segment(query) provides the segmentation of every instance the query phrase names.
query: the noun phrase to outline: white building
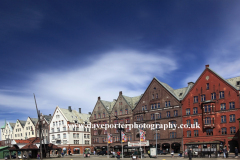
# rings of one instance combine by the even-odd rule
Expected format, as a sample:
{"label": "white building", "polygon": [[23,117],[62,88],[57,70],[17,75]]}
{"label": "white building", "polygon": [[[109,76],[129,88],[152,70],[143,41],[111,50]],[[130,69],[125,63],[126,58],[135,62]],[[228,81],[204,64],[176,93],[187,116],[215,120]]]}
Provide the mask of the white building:
{"label": "white building", "polygon": [[[91,137],[90,128],[85,128],[85,127],[87,123],[88,125],[89,121],[90,114],[85,114],[81,113],[81,108],[79,108],[79,111],[74,110],[73,111],[69,105],[68,109],[60,108],[57,106],[55,110],[52,118],[50,124],[50,131],[49,135],[50,143],[56,144],[57,146],[62,148],[65,153],[66,151],[68,155],[69,153],[74,154],[82,154],[85,149],[89,149],[90,151],[91,141]],[[85,126],[82,128],[79,126],[81,125]]]}

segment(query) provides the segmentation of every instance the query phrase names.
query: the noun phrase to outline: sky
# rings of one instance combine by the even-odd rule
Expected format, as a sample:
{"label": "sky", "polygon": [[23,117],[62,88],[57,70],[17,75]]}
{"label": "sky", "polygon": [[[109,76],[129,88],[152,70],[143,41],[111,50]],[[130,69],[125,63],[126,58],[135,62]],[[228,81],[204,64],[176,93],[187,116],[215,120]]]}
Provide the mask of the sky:
{"label": "sky", "polygon": [[80,0],[73,0],[69,1],[61,0],[44,0],[38,1],[24,0],[0,0],[0,127],[4,124],[5,120],[15,123],[17,119],[26,121],[28,117],[37,118],[33,92],[36,96],[38,108],[44,114],[53,114],[56,107],[65,108],[69,106],[76,110],[82,107],[82,113],[92,112],[99,96],[104,100],[111,101],[117,98],[121,90],[125,96],[137,96],[143,94],[151,81],[155,77],[168,84],[174,89],[186,87],[188,82],[195,82],[205,68],[206,64],[224,78],[229,78],[240,76],[240,30],[239,9],[240,1],[234,0],[229,1],[223,0],[174,0],[170,1],[166,0]]}

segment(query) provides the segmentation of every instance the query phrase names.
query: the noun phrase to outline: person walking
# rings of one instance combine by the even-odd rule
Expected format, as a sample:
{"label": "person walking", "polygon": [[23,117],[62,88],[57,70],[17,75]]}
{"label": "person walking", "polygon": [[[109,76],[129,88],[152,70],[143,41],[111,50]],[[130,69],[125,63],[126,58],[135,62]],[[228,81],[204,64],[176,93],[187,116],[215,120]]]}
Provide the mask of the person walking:
{"label": "person walking", "polygon": [[40,156],[38,152],[37,157],[37,159],[40,159]]}
{"label": "person walking", "polygon": [[188,152],[188,154],[189,160],[192,160],[192,149],[190,148]]}
{"label": "person walking", "polygon": [[225,159],[226,157],[226,151],[227,153],[226,146],[223,150],[223,155]]}
{"label": "person walking", "polygon": [[174,151],[172,150],[171,155],[172,159],[174,156]]}
{"label": "person walking", "polygon": [[120,156],[121,152],[119,150],[117,153],[117,158],[120,159]]}
{"label": "person walking", "polygon": [[238,158],[238,150],[236,146],[235,149],[235,158]]}

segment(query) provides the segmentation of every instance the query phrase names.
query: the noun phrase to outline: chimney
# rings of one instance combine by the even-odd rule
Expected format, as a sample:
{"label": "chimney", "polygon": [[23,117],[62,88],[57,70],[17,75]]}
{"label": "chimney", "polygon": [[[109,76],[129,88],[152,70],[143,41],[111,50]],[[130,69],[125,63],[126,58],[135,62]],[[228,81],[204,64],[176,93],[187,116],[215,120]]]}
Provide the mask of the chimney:
{"label": "chimney", "polygon": [[51,114],[48,115],[51,116]]}
{"label": "chimney", "polygon": [[188,82],[188,86],[193,85],[195,83],[191,82]]}
{"label": "chimney", "polygon": [[81,108],[79,108],[79,113],[81,113]]}
{"label": "chimney", "polygon": [[209,68],[209,64],[208,64],[204,66],[207,68]]}
{"label": "chimney", "polygon": [[69,113],[70,112],[72,112],[71,106],[68,106]]}
{"label": "chimney", "polygon": [[91,112],[88,112],[89,115],[91,115]]}
{"label": "chimney", "polygon": [[100,100],[101,99],[99,95],[98,100]]}
{"label": "chimney", "polygon": [[122,91],[121,92],[120,90],[119,95],[122,95]]}

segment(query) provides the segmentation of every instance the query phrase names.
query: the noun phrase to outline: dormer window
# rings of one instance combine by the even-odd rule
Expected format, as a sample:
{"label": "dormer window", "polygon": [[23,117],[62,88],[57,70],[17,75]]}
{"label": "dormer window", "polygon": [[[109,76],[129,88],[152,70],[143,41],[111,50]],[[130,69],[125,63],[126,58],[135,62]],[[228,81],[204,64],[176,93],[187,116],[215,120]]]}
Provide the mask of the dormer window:
{"label": "dormer window", "polygon": [[75,122],[76,123],[77,123],[76,119]]}
{"label": "dormer window", "polygon": [[236,84],[239,85],[240,85],[240,81],[237,81]]}

